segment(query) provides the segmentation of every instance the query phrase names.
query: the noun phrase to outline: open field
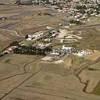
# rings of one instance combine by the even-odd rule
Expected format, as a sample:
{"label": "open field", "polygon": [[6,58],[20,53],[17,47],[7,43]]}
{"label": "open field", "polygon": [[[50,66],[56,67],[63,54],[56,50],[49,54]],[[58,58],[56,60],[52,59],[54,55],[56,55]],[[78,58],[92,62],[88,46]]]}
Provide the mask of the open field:
{"label": "open field", "polygon": [[[4,57],[5,58],[0,59],[0,72],[1,70],[0,75],[0,80],[1,80],[12,77],[13,76],[14,76],[26,73],[29,71],[30,71],[31,65],[30,64],[34,62],[37,60],[38,60],[38,56],[34,56],[28,55],[30,56],[26,55],[8,55]],[[34,72],[36,67],[38,68],[35,63],[34,64],[34,69],[31,70]],[[23,58],[24,56],[24,60]]]}
{"label": "open field", "polygon": [[76,27],[78,26],[74,27],[74,31],[75,30],[77,31],[73,34],[77,34],[79,31],[81,33],[83,38],[79,41],[81,42],[77,42],[79,43],[75,45],[80,48],[86,49],[86,48],[94,50],[100,50],[100,45],[99,47],[100,39],[100,32],[99,27],[100,29],[100,24],[93,25],[93,23],[90,25],[89,26],[87,22],[87,25],[80,26]]}
{"label": "open field", "polygon": [[[86,66],[81,66],[82,63],[86,63],[87,61],[83,59],[81,61],[79,58],[75,57],[73,57],[74,62],[72,60],[71,70],[65,68],[65,65],[68,66],[67,63],[69,57],[66,57],[65,60],[66,64],[62,64],[44,63],[40,61],[40,60],[42,56],[25,55],[21,55],[17,54],[18,55],[12,54],[14,55],[7,55],[1,58],[0,59],[0,82],[0,96],[1,100],[21,100],[19,99],[26,100],[34,100],[32,99],[39,100],[75,100],[73,99],[80,100],[85,100],[83,99],[90,100],[98,100],[100,99],[99,96],[94,95],[92,94],[88,94],[83,92],[85,86],[84,82],[81,82],[77,75],[80,71],[78,70],[82,70],[81,67],[85,67]],[[91,75],[95,77],[96,74],[98,77],[99,71],[98,74],[95,72],[91,72],[91,74],[88,70],[88,78],[90,79]],[[84,76],[80,76],[83,81]],[[90,68],[95,68],[91,66]],[[82,72],[84,75],[84,70]],[[70,58],[71,60],[72,58],[72,57]],[[74,66],[75,64],[76,66],[76,67]],[[74,83],[76,84],[73,84]]]}
{"label": "open field", "polygon": [[[33,73],[36,73],[39,69],[39,67],[37,65],[38,60],[39,60],[37,56],[33,56],[29,55],[30,56],[26,55],[28,56],[22,55],[23,56],[19,55],[7,55],[7,58],[6,56],[1,59],[0,60],[0,83],[2,88],[0,88],[0,94],[3,94],[1,95],[0,96],[1,99],[2,95],[4,95],[15,87],[28,77]],[[34,67],[31,66],[35,65],[34,66]],[[14,81],[11,81],[12,80]]]}

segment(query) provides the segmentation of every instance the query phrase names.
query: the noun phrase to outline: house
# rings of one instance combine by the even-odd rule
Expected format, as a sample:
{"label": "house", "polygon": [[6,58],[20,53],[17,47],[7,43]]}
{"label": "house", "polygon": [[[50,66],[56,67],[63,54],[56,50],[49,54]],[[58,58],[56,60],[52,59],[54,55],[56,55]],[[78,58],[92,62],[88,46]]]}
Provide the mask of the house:
{"label": "house", "polygon": [[6,20],[8,18],[3,16],[2,16],[1,15],[0,20]]}
{"label": "house", "polygon": [[86,50],[81,50],[76,53],[73,54],[76,55],[80,57],[83,57],[92,53]]}
{"label": "house", "polygon": [[72,53],[72,51],[73,47],[66,47],[64,44],[62,47],[62,51],[63,50],[67,53]]}

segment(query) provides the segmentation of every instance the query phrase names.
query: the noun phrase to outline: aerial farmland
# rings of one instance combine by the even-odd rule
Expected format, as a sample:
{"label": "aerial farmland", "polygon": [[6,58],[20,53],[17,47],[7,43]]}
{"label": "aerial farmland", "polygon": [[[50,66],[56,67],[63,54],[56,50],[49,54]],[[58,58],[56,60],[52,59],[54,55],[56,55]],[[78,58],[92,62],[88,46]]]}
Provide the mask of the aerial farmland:
{"label": "aerial farmland", "polygon": [[95,0],[91,1],[87,0],[87,2],[84,0],[51,0],[38,0],[40,1],[34,0],[0,0],[0,100],[100,100],[100,2]]}

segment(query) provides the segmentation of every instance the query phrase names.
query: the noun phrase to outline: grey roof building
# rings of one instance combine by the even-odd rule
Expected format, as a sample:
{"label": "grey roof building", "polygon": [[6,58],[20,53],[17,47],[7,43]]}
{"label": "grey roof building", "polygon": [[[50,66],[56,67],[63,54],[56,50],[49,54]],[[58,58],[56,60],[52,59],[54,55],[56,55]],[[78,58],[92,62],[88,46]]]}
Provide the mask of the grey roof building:
{"label": "grey roof building", "polygon": [[16,3],[19,4],[23,4],[28,5],[32,4],[32,0],[16,0]]}

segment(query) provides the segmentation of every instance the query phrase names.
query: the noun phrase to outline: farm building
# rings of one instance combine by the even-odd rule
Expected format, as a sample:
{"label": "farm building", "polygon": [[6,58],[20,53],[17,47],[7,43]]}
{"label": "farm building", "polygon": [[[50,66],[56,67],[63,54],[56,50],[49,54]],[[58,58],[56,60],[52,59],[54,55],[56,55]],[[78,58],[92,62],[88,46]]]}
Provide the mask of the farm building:
{"label": "farm building", "polygon": [[23,4],[28,5],[32,4],[32,0],[16,0],[16,4],[22,4],[25,5]]}

